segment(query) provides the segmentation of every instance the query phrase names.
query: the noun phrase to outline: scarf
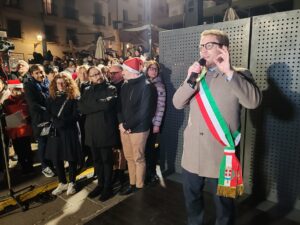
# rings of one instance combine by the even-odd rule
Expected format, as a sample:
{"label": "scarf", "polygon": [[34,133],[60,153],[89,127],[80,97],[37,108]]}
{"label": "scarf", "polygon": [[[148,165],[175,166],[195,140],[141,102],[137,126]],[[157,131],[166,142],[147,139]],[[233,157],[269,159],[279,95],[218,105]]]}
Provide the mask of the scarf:
{"label": "scarf", "polygon": [[243,184],[242,176],[242,172],[240,164],[235,154],[235,148],[239,143],[241,135],[238,129],[235,133],[231,133],[229,128],[226,122],[221,114],[205,80],[206,79],[201,79],[200,84],[200,90],[195,96],[199,107],[203,117],[210,131],[213,136],[224,148],[224,154],[222,158],[220,166],[217,193],[217,195],[225,197],[235,198],[243,194],[244,189]]}
{"label": "scarf", "polygon": [[46,98],[50,97],[49,96],[49,91],[48,87],[43,83],[45,82],[39,82],[34,79],[33,77],[32,79],[36,87],[45,97]]}

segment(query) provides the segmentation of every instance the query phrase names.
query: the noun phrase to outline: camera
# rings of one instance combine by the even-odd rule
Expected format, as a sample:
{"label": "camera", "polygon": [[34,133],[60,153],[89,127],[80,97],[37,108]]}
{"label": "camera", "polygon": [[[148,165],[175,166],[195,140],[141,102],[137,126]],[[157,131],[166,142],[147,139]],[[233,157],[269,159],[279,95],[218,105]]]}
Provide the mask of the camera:
{"label": "camera", "polygon": [[7,41],[0,38],[0,52],[4,52],[6,53],[15,49],[15,47],[13,43]]}
{"label": "camera", "polygon": [[1,31],[0,29],[0,52],[8,53],[13,50],[15,49],[15,47],[13,43],[7,41],[6,38],[7,40],[7,35],[6,31]]}

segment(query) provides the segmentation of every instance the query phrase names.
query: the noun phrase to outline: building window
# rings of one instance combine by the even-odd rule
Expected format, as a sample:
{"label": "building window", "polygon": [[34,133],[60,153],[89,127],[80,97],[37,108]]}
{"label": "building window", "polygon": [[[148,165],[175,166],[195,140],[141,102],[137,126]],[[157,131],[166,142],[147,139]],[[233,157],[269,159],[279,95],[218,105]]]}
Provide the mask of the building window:
{"label": "building window", "polygon": [[97,14],[95,14],[94,17],[94,21],[93,21],[95,25],[101,25],[105,26],[105,17],[101,15]]}
{"label": "building window", "polygon": [[11,38],[19,38],[23,37],[21,35],[21,22],[19,20],[15,20],[9,19],[7,21],[7,36]]}
{"label": "building window", "polygon": [[94,24],[97,25],[101,25],[105,26],[105,18],[102,14],[103,10],[102,5],[101,3],[95,3],[94,6]]}
{"label": "building window", "polygon": [[47,14],[52,14],[52,0],[43,0],[44,12]]}
{"label": "building window", "polygon": [[74,20],[78,20],[78,10],[77,10],[73,8],[68,7],[64,7],[64,16],[65,18]]}
{"label": "building window", "polygon": [[72,28],[67,28],[66,33],[66,43],[69,44],[70,39],[74,45],[77,45],[78,43],[77,34],[77,30]]}
{"label": "building window", "polygon": [[128,21],[128,11],[127,10],[123,10],[123,21]]}
{"label": "building window", "polygon": [[45,33],[46,41],[51,42],[57,42],[56,29],[56,27],[52,25],[45,25]]}
{"label": "building window", "polygon": [[77,20],[78,20],[78,10],[75,9],[75,0],[65,0],[64,13],[64,17],[68,19]]}
{"label": "building window", "polygon": [[43,0],[43,4],[44,14],[47,15],[57,15],[56,5],[53,2],[53,0]]}
{"label": "building window", "polygon": [[96,14],[100,14],[101,16],[103,11],[102,4],[100,3],[94,3],[94,13]]}
{"label": "building window", "polygon": [[4,2],[5,6],[7,6],[17,8],[21,8],[21,1],[19,0],[5,0],[5,4]]}

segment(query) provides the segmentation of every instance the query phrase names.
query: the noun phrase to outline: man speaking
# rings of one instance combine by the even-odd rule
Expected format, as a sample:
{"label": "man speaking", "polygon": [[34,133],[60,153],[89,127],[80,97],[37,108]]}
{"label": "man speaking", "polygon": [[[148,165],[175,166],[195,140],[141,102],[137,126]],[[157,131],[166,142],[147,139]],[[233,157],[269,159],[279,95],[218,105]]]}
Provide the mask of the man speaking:
{"label": "man speaking", "polygon": [[241,106],[250,109],[257,108],[261,101],[261,93],[253,81],[251,73],[245,69],[237,69],[233,68],[230,62],[229,45],[229,38],[225,32],[218,30],[205,30],[201,35],[199,48],[201,57],[200,64],[196,62],[189,67],[187,77],[175,93],[173,97],[173,104],[178,109],[182,109],[186,106],[190,106],[189,118],[187,126],[184,132],[184,141],[182,161],[183,187],[188,218],[188,225],[203,225],[204,206],[203,197],[203,188],[206,181],[211,184],[211,188],[214,195],[214,200],[216,207],[216,224],[221,225],[234,225],[234,198],[243,193],[243,186],[242,175],[240,165],[235,153],[236,147],[239,143],[240,137],[240,114]]}

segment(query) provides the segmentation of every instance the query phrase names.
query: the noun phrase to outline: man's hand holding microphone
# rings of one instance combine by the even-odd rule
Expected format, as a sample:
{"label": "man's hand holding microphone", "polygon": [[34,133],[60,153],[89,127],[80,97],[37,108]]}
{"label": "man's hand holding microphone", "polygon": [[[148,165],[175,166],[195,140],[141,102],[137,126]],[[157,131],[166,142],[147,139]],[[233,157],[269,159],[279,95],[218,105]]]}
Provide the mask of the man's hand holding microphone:
{"label": "man's hand holding microphone", "polygon": [[207,70],[205,66],[206,62],[206,60],[202,58],[197,62],[195,62],[189,67],[188,72],[187,79],[187,83],[194,89],[196,85],[204,76]]}

